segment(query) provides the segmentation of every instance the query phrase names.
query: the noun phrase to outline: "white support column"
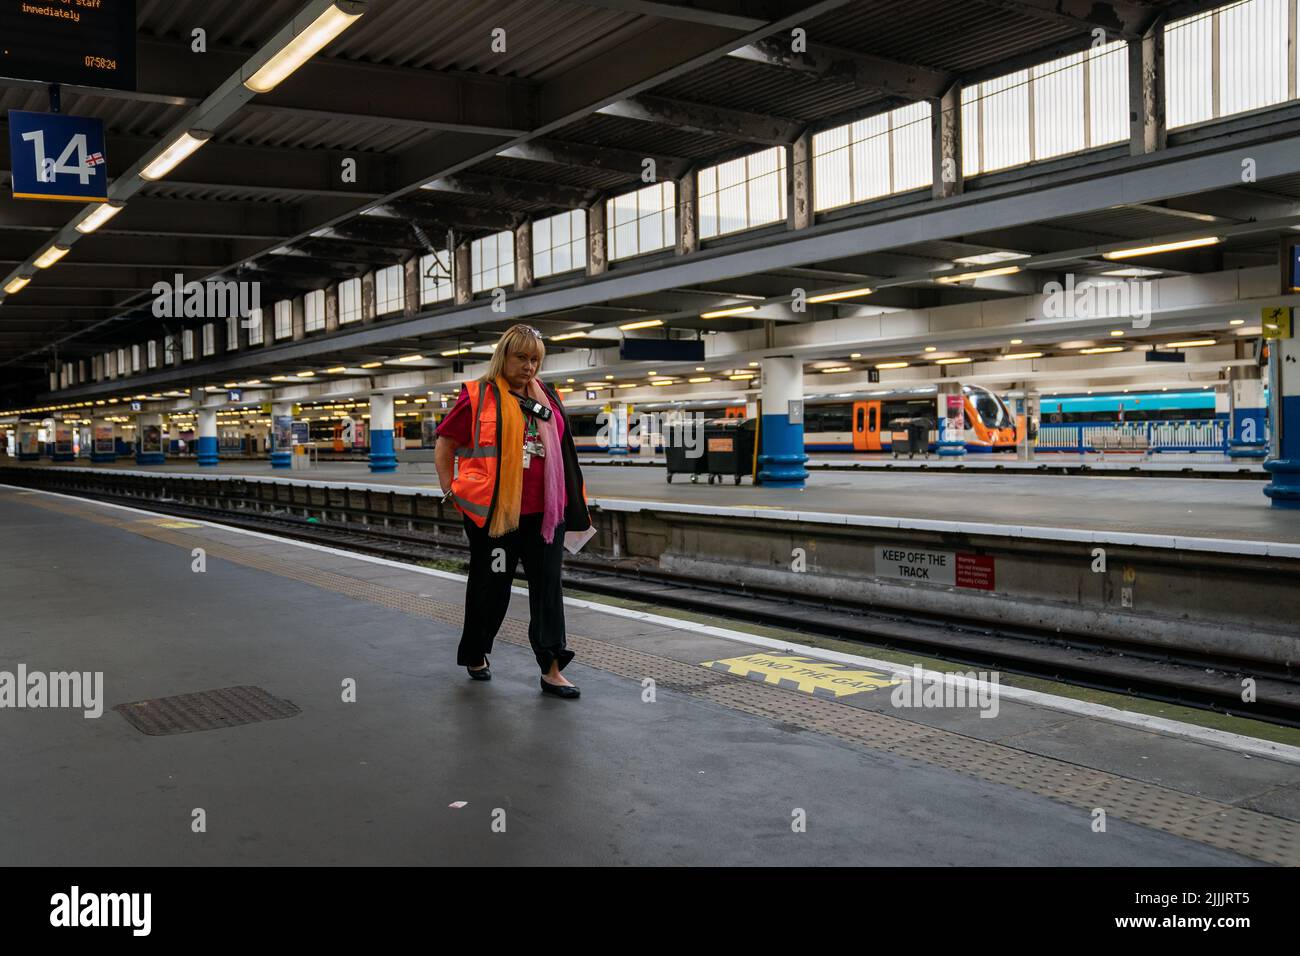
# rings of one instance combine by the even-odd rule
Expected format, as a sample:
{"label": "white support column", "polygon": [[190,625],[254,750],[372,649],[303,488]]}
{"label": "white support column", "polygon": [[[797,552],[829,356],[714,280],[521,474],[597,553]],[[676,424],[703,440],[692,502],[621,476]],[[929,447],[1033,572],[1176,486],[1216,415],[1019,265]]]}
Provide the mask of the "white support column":
{"label": "white support column", "polygon": [[803,416],[803,369],[801,360],[793,357],[775,357],[762,359],[762,400],[761,443],[758,479],[762,484],[777,487],[803,487],[806,479]]}
{"label": "white support column", "polygon": [[397,464],[394,449],[394,411],[393,396],[381,393],[372,393],[370,397],[369,439],[370,443],[370,471],[376,473],[396,472]]}
{"label": "white support column", "polygon": [[965,399],[960,382],[947,380],[939,382],[936,400],[937,441],[938,453],[941,457],[960,457],[966,454],[966,440]]}
{"label": "white support column", "polygon": [[216,466],[219,461],[217,425],[217,412],[215,408],[200,408],[196,410],[197,433],[197,459],[200,466],[209,467]]}

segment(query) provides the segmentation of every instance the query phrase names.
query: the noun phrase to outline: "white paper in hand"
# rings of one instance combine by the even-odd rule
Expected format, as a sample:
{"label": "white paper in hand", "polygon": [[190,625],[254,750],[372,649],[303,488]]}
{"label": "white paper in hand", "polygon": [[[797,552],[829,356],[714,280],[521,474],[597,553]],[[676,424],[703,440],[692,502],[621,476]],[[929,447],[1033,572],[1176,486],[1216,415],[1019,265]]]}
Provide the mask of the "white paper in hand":
{"label": "white paper in hand", "polygon": [[565,533],[564,546],[566,550],[573,554],[577,554],[596,533],[594,525],[585,530],[580,532],[577,531]]}

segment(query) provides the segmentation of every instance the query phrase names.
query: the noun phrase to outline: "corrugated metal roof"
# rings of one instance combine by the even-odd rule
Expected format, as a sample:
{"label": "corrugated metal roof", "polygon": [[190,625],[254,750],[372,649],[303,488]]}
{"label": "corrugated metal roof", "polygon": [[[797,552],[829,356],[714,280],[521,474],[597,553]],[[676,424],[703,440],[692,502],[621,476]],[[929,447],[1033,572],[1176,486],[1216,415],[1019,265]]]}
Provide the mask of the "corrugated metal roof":
{"label": "corrugated metal roof", "polygon": [[565,128],[562,135],[563,139],[581,143],[650,154],[703,159],[750,145],[756,150],[767,147],[728,137],[707,135],[629,119],[598,114],[589,116]]}

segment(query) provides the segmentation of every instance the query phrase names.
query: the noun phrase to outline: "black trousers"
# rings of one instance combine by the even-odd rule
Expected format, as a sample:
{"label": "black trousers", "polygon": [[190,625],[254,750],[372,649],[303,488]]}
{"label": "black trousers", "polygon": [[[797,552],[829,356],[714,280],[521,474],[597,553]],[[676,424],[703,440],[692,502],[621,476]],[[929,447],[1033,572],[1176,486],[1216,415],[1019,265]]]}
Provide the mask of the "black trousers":
{"label": "black trousers", "polygon": [[561,671],[575,656],[566,648],[564,611],[561,579],[564,525],[557,527],[552,544],[544,543],[541,534],[542,513],[521,515],[518,529],[499,538],[493,538],[467,518],[463,521],[470,546],[470,569],[468,577],[463,631],[457,654],[457,663],[462,666],[476,666],[482,662],[484,654],[491,653],[494,640],[506,616],[516,567],[521,559],[529,587],[530,620],[529,639],[540,669],[545,674],[557,660]]}

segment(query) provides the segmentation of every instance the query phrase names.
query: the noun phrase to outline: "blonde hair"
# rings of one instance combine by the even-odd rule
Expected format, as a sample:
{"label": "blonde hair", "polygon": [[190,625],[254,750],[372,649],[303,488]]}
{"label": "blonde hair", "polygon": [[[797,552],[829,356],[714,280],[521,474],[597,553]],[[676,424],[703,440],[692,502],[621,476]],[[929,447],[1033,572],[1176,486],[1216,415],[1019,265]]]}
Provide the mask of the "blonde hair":
{"label": "blonde hair", "polygon": [[540,332],[533,327],[523,324],[516,324],[504,332],[495,347],[486,377],[489,382],[502,375],[507,356],[518,350],[530,350],[534,347],[538,354],[539,367],[545,355],[545,346]]}

